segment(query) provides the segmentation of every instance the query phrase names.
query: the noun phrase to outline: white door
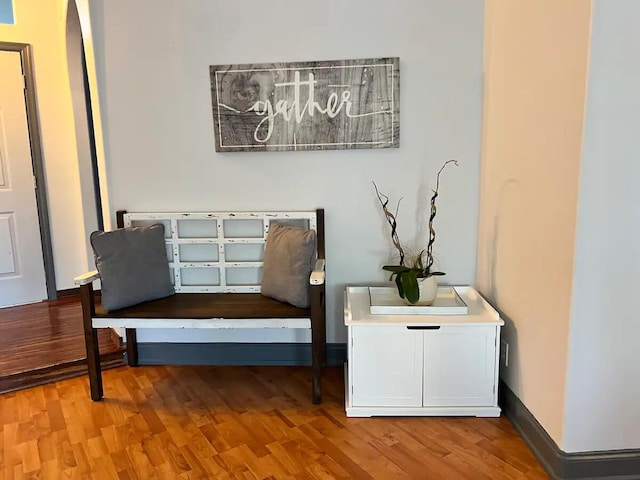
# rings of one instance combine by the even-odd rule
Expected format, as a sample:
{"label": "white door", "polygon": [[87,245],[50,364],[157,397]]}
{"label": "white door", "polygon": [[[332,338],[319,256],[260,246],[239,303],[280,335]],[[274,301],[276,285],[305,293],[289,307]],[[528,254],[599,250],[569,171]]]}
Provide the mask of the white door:
{"label": "white door", "polygon": [[0,307],[36,302],[47,299],[46,284],[33,171],[24,93],[24,82],[22,73],[20,52],[0,51]]}
{"label": "white door", "polygon": [[409,330],[404,326],[358,325],[349,327],[351,331],[352,350],[350,357],[352,373],[351,390],[352,406],[382,406],[405,407],[421,407],[422,401],[423,331]]}
{"label": "white door", "polygon": [[443,326],[438,330],[424,330],[424,406],[494,406],[495,383],[494,385],[496,326],[477,326],[461,325],[459,326]]}

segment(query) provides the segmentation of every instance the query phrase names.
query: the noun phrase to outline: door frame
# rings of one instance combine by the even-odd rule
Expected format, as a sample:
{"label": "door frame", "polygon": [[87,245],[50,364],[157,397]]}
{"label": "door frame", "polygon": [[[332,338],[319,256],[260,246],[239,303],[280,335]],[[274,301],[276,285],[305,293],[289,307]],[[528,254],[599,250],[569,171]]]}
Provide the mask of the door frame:
{"label": "door frame", "polygon": [[32,163],[32,168],[35,181],[35,191],[43,256],[43,260],[48,301],[56,299],[57,295],[50,224],[46,186],[46,181],[43,160],[39,118],[38,114],[33,63],[32,48],[30,44],[7,42],[0,41],[0,51],[19,52],[21,58],[22,72],[25,79],[25,103]]}

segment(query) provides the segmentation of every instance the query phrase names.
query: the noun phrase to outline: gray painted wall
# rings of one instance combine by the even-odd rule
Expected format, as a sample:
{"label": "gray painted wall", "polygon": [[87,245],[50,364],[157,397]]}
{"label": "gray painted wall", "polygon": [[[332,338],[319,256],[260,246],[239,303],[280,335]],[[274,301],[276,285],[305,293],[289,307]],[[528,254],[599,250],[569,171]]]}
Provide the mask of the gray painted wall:
{"label": "gray painted wall", "polygon": [[[447,158],[459,158],[461,166],[447,171],[441,183],[434,252],[447,283],[470,284],[474,282],[475,267],[482,86],[483,1],[477,0],[436,1],[412,0],[394,4],[381,0],[330,0],[319,2],[288,0],[269,2],[192,0],[185,2],[174,0],[101,0],[90,3],[104,128],[109,202],[113,209],[182,211],[189,210],[326,209],[328,310],[328,342],[344,342],[346,337],[342,317],[342,295],[345,285],[387,281],[380,268],[392,252],[386,227],[371,185],[372,179],[395,200],[404,197],[399,218],[401,239],[417,248],[426,242],[425,217],[437,170]],[[399,149],[248,153],[216,153],[214,149],[208,66],[214,64],[367,58],[399,55],[401,86],[401,145]],[[140,331],[139,341],[309,341],[304,332],[182,332]]]}
{"label": "gray painted wall", "polygon": [[606,1],[596,0],[593,5],[591,49],[586,103],[575,262],[565,409],[565,420],[562,449],[567,452],[640,448],[640,350],[637,345],[640,334],[640,323],[634,303],[640,290],[640,190],[637,185],[640,178],[640,64],[635,49],[640,42],[637,19],[640,15],[640,3],[633,0]]}

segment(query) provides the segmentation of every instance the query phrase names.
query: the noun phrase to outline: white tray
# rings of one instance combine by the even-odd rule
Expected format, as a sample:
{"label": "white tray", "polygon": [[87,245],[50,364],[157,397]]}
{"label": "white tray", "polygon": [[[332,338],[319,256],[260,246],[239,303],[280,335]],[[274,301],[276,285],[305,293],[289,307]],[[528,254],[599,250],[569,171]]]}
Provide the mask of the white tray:
{"label": "white tray", "polygon": [[407,305],[399,296],[396,288],[390,287],[369,287],[370,305],[370,314],[423,315],[466,315],[468,312],[468,307],[453,287],[443,286],[438,288],[437,296],[432,305],[427,306],[423,305]]}

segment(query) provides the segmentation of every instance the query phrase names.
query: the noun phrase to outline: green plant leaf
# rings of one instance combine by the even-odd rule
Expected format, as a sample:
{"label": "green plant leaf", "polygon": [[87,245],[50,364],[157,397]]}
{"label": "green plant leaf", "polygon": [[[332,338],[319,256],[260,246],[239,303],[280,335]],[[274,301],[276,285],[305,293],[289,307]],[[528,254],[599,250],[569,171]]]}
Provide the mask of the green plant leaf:
{"label": "green plant leaf", "polygon": [[419,288],[417,280],[417,276],[415,271],[411,270],[411,271],[397,275],[401,278],[401,282],[405,297],[409,303],[414,304],[419,301]]}
{"label": "green plant leaf", "polygon": [[395,273],[400,273],[407,272],[411,269],[407,267],[399,265],[387,265],[382,267],[384,271],[385,270],[388,271]]}
{"label": "green plant leaf", "polygon": [[396,283],[399,295],[401,298],[405,298],[404,289],[402,283],[402,275],[397,275],[395,280],[395,284]]}

